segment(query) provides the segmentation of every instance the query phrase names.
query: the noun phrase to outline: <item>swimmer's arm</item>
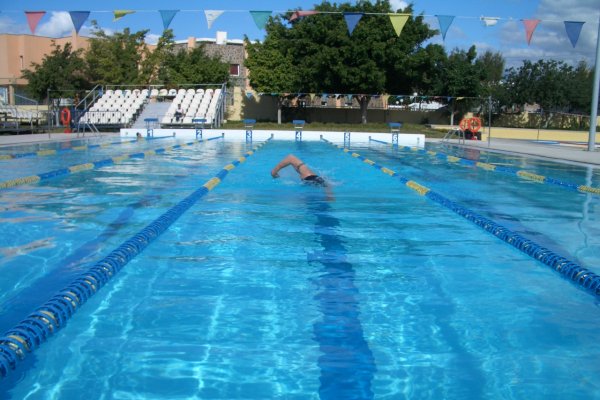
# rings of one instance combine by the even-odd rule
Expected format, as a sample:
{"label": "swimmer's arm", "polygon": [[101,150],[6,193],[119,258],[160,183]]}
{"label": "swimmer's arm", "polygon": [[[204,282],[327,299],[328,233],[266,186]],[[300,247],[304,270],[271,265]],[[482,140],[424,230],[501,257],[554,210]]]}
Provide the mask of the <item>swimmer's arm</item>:
{"label": "swimmer's arm", "polygon": [[292,164],[295,165],[299,163],[300,163],[298,159],[292,155],[288,155],[273,168],[271,172],[272,177],[275,178],[279,177],[278,172],[282,169]]}

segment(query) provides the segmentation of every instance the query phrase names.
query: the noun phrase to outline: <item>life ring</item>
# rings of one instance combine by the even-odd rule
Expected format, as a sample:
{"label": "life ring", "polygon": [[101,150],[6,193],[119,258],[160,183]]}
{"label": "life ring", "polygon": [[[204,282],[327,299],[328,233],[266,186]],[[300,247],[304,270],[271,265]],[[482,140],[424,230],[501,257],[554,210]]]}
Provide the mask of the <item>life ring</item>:
{"label": "life ring", "polygon": [[464,118],[460,121],[459,126],[462,131],[465,131],[470,128],[470,121],[468,118]]}
{"label": "life ring", "polygon": [[475,133],[476,133],[480,130],[482,126],[482,122],[480,118],[476,117],[474,117],[470,119],[469,123],[471,131],[472,131]]}
{"label": "life ring", "polygon": [[71,119],[71,113],[69,109],[65,107],[65,108],[62,109],[60,113],[60,121],[62,124],[62,125],[66,126],[70,125]]}

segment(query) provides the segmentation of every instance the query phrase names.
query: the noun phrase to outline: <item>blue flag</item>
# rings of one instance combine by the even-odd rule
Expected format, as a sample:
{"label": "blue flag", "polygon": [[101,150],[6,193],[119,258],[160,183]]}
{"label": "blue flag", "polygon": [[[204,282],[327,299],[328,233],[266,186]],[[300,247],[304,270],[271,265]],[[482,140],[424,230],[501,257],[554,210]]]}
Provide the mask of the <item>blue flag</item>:
{"label": "blue flag", "polygon": [[584,22],[570,21],[564,21],[565,28],[570,41],[573,47],[574,48],[575,48],[579,38],[581,31]]}
{"label": "blue flag", "polygon": [[180,10],[159,10],[160,15],[161,14],[164,30],[168,29],[169,26],[174,17],[179,11]]}
{"label": "blue flag", "polygon": [[437,18],[440,26],[440,30],[444,40],[447,32],[455,17],[454,16],[442,15],[436,15]]}
{"label": "blue flag", "polygon": [[356,26],[362,17],[364,13],[344,12],[344,17],[346,21],[349,33],[351,35]]}
{"label": "blue flag", "polygon": [[70,11],[69,13],[71,17],[73,25],[75,29],[76,33],[78,33],[81,28],[83,24],[87,19],[89,17],[90,11]]}

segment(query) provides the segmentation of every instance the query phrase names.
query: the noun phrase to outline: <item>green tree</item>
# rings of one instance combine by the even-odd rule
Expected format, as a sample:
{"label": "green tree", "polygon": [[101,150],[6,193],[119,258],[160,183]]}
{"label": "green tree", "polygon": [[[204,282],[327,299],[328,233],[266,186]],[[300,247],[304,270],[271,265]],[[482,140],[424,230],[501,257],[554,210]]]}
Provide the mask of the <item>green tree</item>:
{"label": "green tree", "polygon": [[245,43],[248,56],[245,63],[250,72],[249,77],[252,87],[259,92],[267,93],[271,93],[277,96],[277,106],[278,110],[277,115],[278,124],[282,124],[282,106],[287,93],[296,92],[300,90],[299,82],[297,74],[298,69],[294,64],[293,56],[286,45],[285,34],[285,29],[281,21],[280,16],[269,22],[266,28],[268,35],[263,42],[251,42],[246,36]]}
{"label": "green tree", "polygon": [[68,41],[63,48],[52,41],[52,52],[43,57],[41,64],[31,63],[31,69],[23,70],[22,77],[28,80],[27,92],[34,98],[41,101],[47,97],[48,91],[51,91],[54,97],[71,97],[74,91],[82,90],[89,87],[89,83],[84,73],[84,62],[81,49],[73,51],[72,46]]}
{"label": "green tree", "polygon": [[168,62],[172,53],[174,52],[174,36],[171,29],[166,29],[159,39],[153,51],[152,50],[142,62],[140,73],[140,79],[146,83],[153,84],[162,83],[165,76],[167,76]]}
{"label": "green tree", "polygon": [[159,78],[163,83],[182,84],[213,83],[220,83],[227,82],[229,78],[229,65],[221,61],[217,58],[208,56],[203,45],[202,45],[189,50],[183,49],[167,55],[163,66],[160,71]]}
{"label": "green tree", "polygon": [[585,64],[580,64],[575,68],[564,62],[551,60],[540,60],[534,63],[526,59],[521,67],[508,69],[505,83],[508,96],[507,99],[508,105],[538,104],[543,112],[545,127],[549,124],[556,112],[570,112],[590,109],[590,101],[585,99],[591,99],[591,73]]}
{"label": "green tree", "polygon": [[[433,53],[440,48],[423,49],[422,44],[436,33],[424,24],[422,17],[409,18],[400,37],[394,32],[388,15],[392,10],[388,0],[367,1],[360,0],[354,5],[348,3],[334,4],[325,1],[313,8],[321,14],[295,20],[288,25],[276,17],[266,26],[267,34],[264,45],[257,45],[254,51],[249,51],[247,62],[250,66],[250,84],[259,90],[260,85],[270,83],[268,87],[279,88],[278,92],[286,92],[355,94],[361,107],[361,118],[363,123],[367,123],[367,106],[372,95],[384,93],[413,87],[415,74],[410,70],[411,63],[420,65],[412,59],[419,55],[422,63],[430,69],[432,64],[424,63],[426,50]],[[350,36],[345,20],[340,14],[346,12],[365,13]],[[269,57],[283,63],[281,69],[275,68]],[[403,12],[412,12],[410,7]]]}
{"label": "green tree", "polygon": [[473,104],[473,99],[465,99],[458,101],[458,98],[465,97],[479,97],[481,93],[482,72],[475,62],[477,53],[475,46],[471,46],[467,51],[456,49],[448,56],[446,60],[442,60],[439,66],[442,70],[441,79],[434,86],[436,93],[442,93],[453,97],[451,104],[451,119],[450,123],[454,125],[454,118],[457,113],[465,113]]}
{"label": "green tree", "polygon": [[144,60],[148,59],[151,53],[146,44],[145,40],[148,30],[144,30],[133,33],[127,28],[120,32],[109,35],[100,28],[96,21],[92,21],[93,29],[92,36],[89,40],[89,48],[85,55],[88,74],[93,84],[110,84],[114,85],[137,84],[147,84],[150,77],[142,73]]}

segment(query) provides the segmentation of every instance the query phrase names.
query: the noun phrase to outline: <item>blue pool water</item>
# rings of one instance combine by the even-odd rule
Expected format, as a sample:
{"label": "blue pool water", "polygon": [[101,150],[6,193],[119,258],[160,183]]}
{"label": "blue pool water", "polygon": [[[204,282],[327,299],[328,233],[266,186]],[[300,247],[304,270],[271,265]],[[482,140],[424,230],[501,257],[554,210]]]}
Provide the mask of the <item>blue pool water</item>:
{"label": "blue pool water", "polygon": [[[502,399],[596,398],[600,393],[598,356],[600,349],[597,299],[541,263],[370,166],[325,143],[271,141],[229,173],[224,181],[203,197],[93,297],[61,329],[0,382],[0,399]],[[216,140],[152,157],[126,160],[117,165],[0,191],[0,328],[4,333],[89,267],[149,224],[250,149],[245,143]],[[506,175],[449,163],[424,154],[394,150],[378,144],[356,143],[352,150],[600,274],[600,196],[575,192]],[[174,144],[174,138],[73,153],[68,156],[0,161],[6,179]],[[600,172],[583,167],[488,153],[458,153],[457,149],[434,147],[438,151],[556,177],[600,188]],[[294,153],[331,182],[333,199],[323,189],[300,184],[294,170],[284,169],[279,180],[271,179],[270,169],[288,153]]]}

